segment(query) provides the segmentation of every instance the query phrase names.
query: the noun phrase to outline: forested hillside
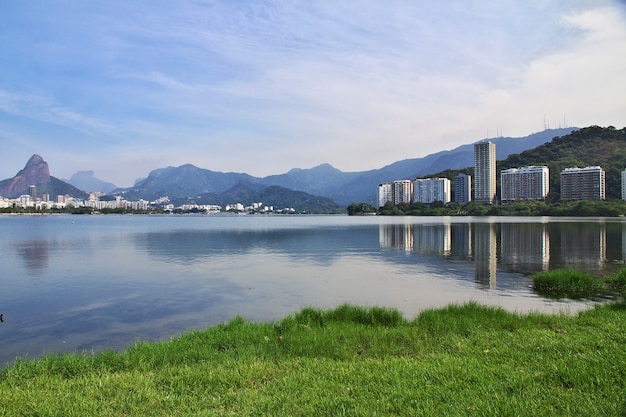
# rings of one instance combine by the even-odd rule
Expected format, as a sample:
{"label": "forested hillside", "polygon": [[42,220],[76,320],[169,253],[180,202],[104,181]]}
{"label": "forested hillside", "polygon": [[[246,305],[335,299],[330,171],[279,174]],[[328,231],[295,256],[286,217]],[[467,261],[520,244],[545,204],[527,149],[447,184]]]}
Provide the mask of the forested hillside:
{"label": "forested hillside", "polygon": [[626,167],[626,128],[619,130],[612,127],[603,128],[596,126],[592,126],[571,133],[565,136],[556,138],[552,141],[541,146],[516,154],[511,155],[497,164],[498,173],[503,169],[534,165],[547,165],[550,170],[550,188],[553,195],[560,193],[560,174],[563,169],[570,167],[600,166],[606,171],[606,191],[607,199],[614,199],[621,198],[621,173]]}

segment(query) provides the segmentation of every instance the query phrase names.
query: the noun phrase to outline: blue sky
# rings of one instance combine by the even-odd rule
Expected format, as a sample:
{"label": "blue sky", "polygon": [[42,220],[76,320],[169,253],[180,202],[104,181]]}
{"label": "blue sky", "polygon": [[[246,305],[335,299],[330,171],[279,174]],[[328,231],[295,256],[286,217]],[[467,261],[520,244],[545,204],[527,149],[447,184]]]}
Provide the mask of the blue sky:
{"label": "blue sky", "polygon": [[375,169],[405,158],[416,158],[499,134],[516,137],[558,126],[626,126],[626,5],[614,0],[514,1],[392,1],[75,1],[0,0],[0,179],[13,177],[36,152],[49,163],[52,175],[66,179],[78,170],[94,170],[97,178],[127,187],[154,169],[188,163],[211,170],[265,176],[328,163],[345,172]]}

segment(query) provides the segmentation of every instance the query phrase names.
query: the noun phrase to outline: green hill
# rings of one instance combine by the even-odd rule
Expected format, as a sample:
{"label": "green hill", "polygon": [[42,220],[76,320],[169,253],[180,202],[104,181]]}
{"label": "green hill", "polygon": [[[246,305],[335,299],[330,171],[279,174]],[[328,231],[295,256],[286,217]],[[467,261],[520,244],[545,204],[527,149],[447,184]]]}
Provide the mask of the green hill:
{"label": "green hill", "polygon": [[592,126],[571,133],[565,136],[555,138],[550,142],[538,147],[513,155],[497,163],[498,172],[504,169],[535,165],[547,165],[550,170],[550,185],[552,193],[560,193],[560,174],[563,169],[570,167],[600,166],[606,171],[606,193],[607,199],[621,199],[621,173],[626,167],[626,128],[618,130],[613,127],[604,128],[596,126]]}
{"label": "green hill", "polygon": [[[583,128],[561,137],[556,137],[550,142],[518,154],[511,154],[505,159],[497,162],[498,182],[498,195],[500,191],[499,184],[501,170],[535,165],[544,165],[550,168],[550,198],[554,200],[560,198],[560,174],[563,169],[570,167],[602,166],[606,173],[606,193],[607,199],[621,199],[621,173],[626,167],[626,128],[618,129],[611,126],[605,128],[597,126]],[[452,180],[460,172],[473,175],[473,168],[470,167],[458,170],[446,170],[428,177],[445,177]]]}

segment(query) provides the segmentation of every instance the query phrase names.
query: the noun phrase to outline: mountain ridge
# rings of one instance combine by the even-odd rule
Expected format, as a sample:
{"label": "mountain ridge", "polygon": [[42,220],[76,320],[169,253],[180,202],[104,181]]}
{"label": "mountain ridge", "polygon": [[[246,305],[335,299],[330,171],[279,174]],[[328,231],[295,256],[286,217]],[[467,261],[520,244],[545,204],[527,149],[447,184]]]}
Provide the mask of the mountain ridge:
{"label": "mountain ridge", "polygon": [[[329,198],[344,207],[355,201],[374,202],[376,197],[376,187],[381,182],[413,178],[452,168],[462,168],[473,164],[473,143],[460,146],[451,150],[442,151],[419,158],[401,160],[378,169],[356,172],[344,172],[326,163],[308,169],[294,168],[283,174],[272,175],[262,178],[243,173],[223,173],[196,167],[190,164],[153,170],[145,180],[139,181],[132,187],[114,191],[129,198],[155,199],[166,195],[174,199],[209,193],[218,193],[226,191],[239,183],[248,185],[279,186],[317,196]],[[526,150],[578,129],[573,128],[549,129],[519,138],[491,138],[496,144],[498,158],[502,159],[509,154]]]}
{"label": "mountain ridge", "polygon": [[[344,172],[327,163],[323,163],[312,168],[293,168],[286,173],[267,176],[262,178],[243,173],[214,171],[187,164],[176,167],[170,166],[153,170],[147,177],[137,180],[133,186],[128,188],[118,188],[109,192],[112,195],[120,195],[129,200],[147,199],[152,200],[167,196],[173,201],[205,200],[203,197],[210,195],[217,200],[222,201],[220,195],[241,185],[248,187],[247,195],[251,196],[266,187],[277,186],[297,192],[302,192],[319,197],[327,198],[344,207],[353,202],[375,202],[377,185],[383,182],[427,176],[445,169],[460,169],[473,166],[473,144],[481,140],[452,149],[441,151],[419,158],[400,160],[377,169],[355,172]],[[579,129],[573,128],[551,129],[518,138],[503,137],[487,139],[496,143],[497,160],[500,160],[511,154],[522,152]],[[110,184],[93,177],[93,171],[79,171],[75,176],[80,173],[101,184]],[[37,155],[31,165],[36,166],[41,157]],[[0,195],[5,196],[0,187]]]}

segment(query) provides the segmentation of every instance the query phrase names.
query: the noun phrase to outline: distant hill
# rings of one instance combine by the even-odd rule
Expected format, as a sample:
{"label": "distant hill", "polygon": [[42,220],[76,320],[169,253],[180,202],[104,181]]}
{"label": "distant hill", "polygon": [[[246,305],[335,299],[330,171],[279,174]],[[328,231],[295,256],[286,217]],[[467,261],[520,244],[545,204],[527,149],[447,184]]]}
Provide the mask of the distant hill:
{"label": "distant hill", "polygon": [[34,154],[27,162],[24,168],[17,173],[14,177],[0,181],[0,196],[10,198],[16,198],[21,195],[29,193],[29,188],[32,184],[36,186],[36,192],[38,197],[45,193],[53,200],[58,195],[69,195],[78,198],[86,198],[86,193],[67,183],[50,175],[49,165],[40,155]]}
{"label": "distant hill", "polygon": [[[469,144],[451,150],[439,152],[420,158],[402,160],[379,169],[359,172],[343,172],[326,163],[309,169],[293,169],[286,173],[262,178],[254,177],[244,173],[222,173],[196,167],[188,164],[177,167],[169,167],[152,171],[146,179],[138,181],[132,188],[115,190],[115,194],[123,194],[126,199],[133,200],[141,198],[151,200],[167,195],[172,200],[186,200],[210,194],[214,204],[224,200],[220,195],[239,185],[257,191],[270,186],[278,186],[289,189],[327,198],[344,207],[353,202],[375,202],[377,185],[381,182],[402,179],[411,179],[447,169],[456,169],[473,165],[473,145]],[[501,159],[512,153],[521,152],[545,143],[558,136],[567,134],[577,128],[551,129],[520,138],[491,138],[497,145],[497,156]]]}
{"label": "distant hill", "polygon": [[171,201],[176,205],[189,204],[216,204],[224,207],[229,204],[240,202],[245,204],[259,202],[266,206],[271,206],[275,209],[280,209],[293,208],[300,212],[336,212],[345,208],[340,206],[329,198],[316,196],[300,191],[296,191],[278,186],[248,186],[239,184],[222,193],[209,193],[195,197],[183,198]]}
{"label": "distant hill", "polygon": [[147,178],[136,183],[133,187],[126,189],[119,189],[114,192],[118,194],[123,194],[127,200],[137,200],[141,198],[148,200],[153,200],[167,195],[171,200],[177,200],[182,198],[195,197],[210,193],[222,193],[239,184],[249,185],[258,184],[261,180],[247,174],[237,173],[222,173],[200,168],[190,164],[186,164],[178,167],[169,167],[151,171]]}
{"label": "distant hill", "polygon": [[103,181],[99,179],[94,176],[94,171],[78,171],[68,180],[63,180],[66,182],[83,191],[88,192],[100,192],[109,193],[119,187],[111,183]]}

